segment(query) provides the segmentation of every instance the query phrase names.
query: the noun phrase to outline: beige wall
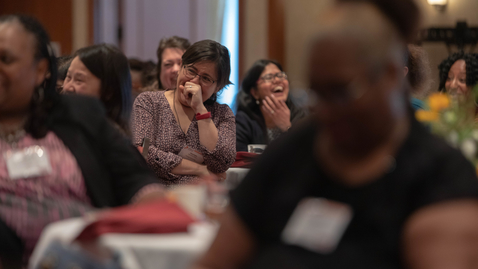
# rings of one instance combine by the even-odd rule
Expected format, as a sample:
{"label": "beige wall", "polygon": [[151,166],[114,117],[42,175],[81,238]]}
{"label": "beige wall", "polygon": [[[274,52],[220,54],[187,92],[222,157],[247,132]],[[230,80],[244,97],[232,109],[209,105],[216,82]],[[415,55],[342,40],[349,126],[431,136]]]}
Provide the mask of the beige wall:
{"label": "beige wall", "polygon": [[[286,41],[286,51],[287,71],[289,75],[292,88],[307,88],[307,49],[310,39],[314,34],[318,26],[316,22],[323,12],[332,2],[332,0],[285,0],[285,11],[286,27],[285,31]],[[246,40],[245,61],[246,69],[256,60],[267,55],[267,0],[247,0],[246,11],[247,16],[246,27]],[[428,5],[427,0],[417,0],[424,13],[424,27],[438,26],[439,27],[454,27],[457,20],[467,20],[469,26],[473,26],[478,27],[478,0],[449,0],[449,4],[447,8],[444,12],[437,11],[433,6]],[[434,81],[432,85],[432,89],[436,89],[437,85],[438,71],[437,67],[440,62],[449,55],[446,46],[443,44],[424,43],[424,47],[429,54],[430,60],[430,64]]]}
{"label": "beige wall", "polygon": [[[428,5],[427,0],[418,0],[419,3],[424,13],[424,27],[455,27],[457,20],[467,20],[469,27],[478,27],[478,0],[448,0],[449,3],[445,11],[441,12],[437,10],[432,6]],[[449,53],[445,44],[441,43],[424,43],[423,46],[428,53],[430,60],[430,66],[432,70],[432,75],[433,81],[431,86],[431,90],[434,91],[438,89],[438,66],[442,60],[448,57]],[[452,51],[456,51],[456,47],[452,47]],[[467,51],[470,48],[466,48]]]}
{"label": "beige wall", "polygon": [[259,59],[266,58],[268,54],[267,51],[268,42],[267,37],[267,25],[268,15],[267,6],[268,0],[240,0],[245,2],[245,9],[246,19],[244,25],[244,54],[238,57],[243,57],[244,65],[244,72],[251,67],[254,62]]}

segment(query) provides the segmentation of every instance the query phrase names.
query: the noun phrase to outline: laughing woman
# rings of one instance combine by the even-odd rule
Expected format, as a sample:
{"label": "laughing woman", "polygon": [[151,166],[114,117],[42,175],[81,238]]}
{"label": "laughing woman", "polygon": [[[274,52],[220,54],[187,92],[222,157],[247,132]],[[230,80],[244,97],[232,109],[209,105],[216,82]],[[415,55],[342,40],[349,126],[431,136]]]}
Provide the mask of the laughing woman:
{"label": "laughing woman", "polygon": [[229,52],[225,47],[215,41],[203,40],[194,44],[186,50],[182,57],[182,62],[177,80],[176,89],[156,92],[146,92],[139,95],[134,102],[133,113],[133,143],[139,147],[143,138],[149,138],[151,142],[147,159],[149,165],[164,185],[171,185],[189,183],[201,176],[211,174],[219,174],[220,178],[224,178],[224,173],[235,160],[235,118],[230,108],[226,105],[221,105],[216,102],[217,93],[229,84],[230,66]]}
{"label": "laughing woman", "polygon": [[274,61],[268,60],[257,60],[246,74],[242,84],[242,92],[238,95],[239,102],[238,111],[236,117],[236,147],[237,151],[247,151],[247,144],[268,144],[290,128],[294,122],[302,118],[306,115],[305,110],[301,109],[294,105],[289,95],[289,83],[287,77],[280,64]]}

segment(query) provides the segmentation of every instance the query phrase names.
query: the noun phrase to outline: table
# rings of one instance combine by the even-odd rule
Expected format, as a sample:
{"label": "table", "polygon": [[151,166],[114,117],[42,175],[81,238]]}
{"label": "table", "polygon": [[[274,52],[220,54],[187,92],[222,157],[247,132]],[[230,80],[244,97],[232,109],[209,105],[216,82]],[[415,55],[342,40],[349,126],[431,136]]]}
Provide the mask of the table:
{"label": "table", "polygon": [[[219,225],[209,222],[199,222],[191,225],[188,229],[188,233],[162,234],[106,234],[99,237],[98,244],[109,248],[118,252],[121,256],[121,264],[123,268],[134,269],[186,268],[196,259],[208,249],[214,238]],[[74,218],[53,223],[47,226],[43,232],[30,260],[29,268],[35,268],[45,254],[46,249],[50,244],[56,240],[66,244],[71,243],[90,221],[84,218]]]}

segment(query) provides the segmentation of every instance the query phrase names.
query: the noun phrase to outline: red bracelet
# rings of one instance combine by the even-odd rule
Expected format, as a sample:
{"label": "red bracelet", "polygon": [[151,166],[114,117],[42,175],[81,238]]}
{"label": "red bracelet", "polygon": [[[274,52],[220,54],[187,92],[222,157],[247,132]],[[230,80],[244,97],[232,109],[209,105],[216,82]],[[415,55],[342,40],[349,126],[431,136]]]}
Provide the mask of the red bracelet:
{"label": "red bracelet", "polygon": [[211,118],[211,112],[208,112],[203,114],[197,113],[196,116],[196,120],[201,120]]}

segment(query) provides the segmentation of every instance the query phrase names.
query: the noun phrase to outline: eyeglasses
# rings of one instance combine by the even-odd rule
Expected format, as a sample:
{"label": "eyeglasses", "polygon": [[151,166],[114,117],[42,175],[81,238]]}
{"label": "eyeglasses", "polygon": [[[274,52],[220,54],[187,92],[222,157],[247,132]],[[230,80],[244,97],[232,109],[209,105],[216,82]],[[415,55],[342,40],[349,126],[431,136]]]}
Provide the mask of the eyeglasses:
{"label": "eyeglasses", "polygon": [[185,73],[184,71],[185,76],[189,79],[193,79],[197,76],[199,76],[199,79],[202,85],[207,86],[209,86],[215,83],[217,81],[215,81],[210,78],[206,76],[200,75],[192,68],[188,66],[184,66]]}
{"label": "eyeglasses", "polygon": [[287,76],[285,72],[277,72],[279,73],[272,74],[268,74],[261,77],[260,76],[260,80],[262,80],[266,82],[268,82],[272,81],[276,78],[281,79],[279,80],[286,79],[287,79]]}

